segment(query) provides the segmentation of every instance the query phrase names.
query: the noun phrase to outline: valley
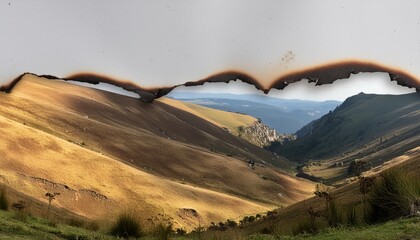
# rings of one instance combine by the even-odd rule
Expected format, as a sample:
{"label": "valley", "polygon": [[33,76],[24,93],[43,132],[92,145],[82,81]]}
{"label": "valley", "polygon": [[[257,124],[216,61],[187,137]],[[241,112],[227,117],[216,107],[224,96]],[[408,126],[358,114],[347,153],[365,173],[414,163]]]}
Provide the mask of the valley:
{"label": "valley", "polygon": [[[122,212],[131,212],[138,216],[141,224],[147,226],[152,218],[171,222],[174,229],[182,229],[189,232],[201,227],[208,228],[219,222],[242,222],[240,228],[227,229],[227,231],[209,230],[204,236],[218,235],[218,239],[230,239],[230,234],[249,235],[264,232],[291,235],[293,226],[307,217],[308,206],[321,212],[324,201],[313,194],[321,185],[345,208],[351,206],[361,209],[358,187],[360,177],[378,176],[387,169],[402,168],[413,177],[420,161],[419,136],[420,101],[418,93],[394,96],[384,95],[360,94],[349,98],[333,110],[304,126],[292,135],[282,134],[267,126],[263,120],[242,113],[228,112],[170,98],[160,98],[151,103],[145,103],[135,98],[60,81],[52,81],[27,73],[10,93],[0,93],[0,133],[3,137],[0,142],[0,182],[11,205],[23,201],[25,210],[33,216],[52,218],[61,223],[76,221],[95,222],[103,229],[108,229]],[[59,193],[49,205],[46,193]],[[259,216],[255,221],[247,223],[248,216]],[[325,221],[320,219],[319,226],[325,226]]]}
{"label": "valley", "polygon": [[301,163],[301,172],[330,183],[342,183],[346,178],[356,176],[372,168],[380,165],[392,159],[412,151],[420,145],[420,97],[418,93],[399,95],[378,95],[361,93],[348,99],[341,105],[333,111],[307,125],[297,132],[298,140],[282,144],[273,144],[270,149],[290,159]]}
{"label": "valley", "polygon": [[200,93],[178,92],[170,92],[168,97],[180,100],[186,102],[221,110],[231,112],[237,112],[247,114],[258,118],[268,126],[274,129],[280,134],[293,134],[304,126],[312,121],[321,117],[342,103],[339,101],[313,101],[294,99],[282,99],[263,95],[251,94],[228,94],[206,93]]}

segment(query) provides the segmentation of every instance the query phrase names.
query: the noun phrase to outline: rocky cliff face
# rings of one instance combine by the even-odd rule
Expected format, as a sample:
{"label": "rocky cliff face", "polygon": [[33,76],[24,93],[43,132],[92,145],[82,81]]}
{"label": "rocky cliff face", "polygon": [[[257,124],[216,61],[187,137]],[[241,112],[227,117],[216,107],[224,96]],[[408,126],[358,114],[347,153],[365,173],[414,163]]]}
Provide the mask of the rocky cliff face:
{"label": "rocky cliff face", "polygon": [[240,127],[238,130],[238,135],[249,142],[260,147],[270,146],[272,142],[278,142],[283,143],[283,142],[291,140],[294,136],[282,134],[278,134],[275,129],[272,129],[265,125],[259,121],[256,121],[252,126],[246,127]]}

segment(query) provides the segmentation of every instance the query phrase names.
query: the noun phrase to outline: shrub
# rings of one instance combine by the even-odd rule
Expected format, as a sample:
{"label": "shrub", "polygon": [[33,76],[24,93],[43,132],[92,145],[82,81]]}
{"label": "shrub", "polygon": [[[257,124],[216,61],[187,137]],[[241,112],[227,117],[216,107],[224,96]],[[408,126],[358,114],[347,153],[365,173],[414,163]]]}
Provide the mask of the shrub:
{"label": "shrub", "polygon": [[225,224],[227,227],[232,228],[237,226],[238,224],[233,220],[228,219]]}
{"label": "shrub", "polygon": [[177,235],[182,236],[186,235],[186,233],[187,233],[185,229],[181,228],[177,228],[176,231]]}
{"label": "shrub", "polygon": [[142,236],[141,228],[138,219],[134,216],[130,214],[126,213],[121,213],[123,214],[120,214],[115,224],[111,229],[110,233],[115,236],[120,237],[126,238],[127,239],[131,237],[137,238]]}
{"label": "shrub", "polygon": [[303,221],[301,223],[300,221],[294,229],[293,228],[293,233],[294,235],[303,234],[314,234],[318,232],[318,228],[314,221]]}
{"label": "shrub", "polygon": [[380,181],[374,185],[370,201],[371,207],[371,221],[383,221],[409,215],[411,210],[411,206],[420,200],[420,177],[411,177],[407,175],[400,169],[391,169],[382,173]]}
{"label": "shrub", "polygon": [[9,203],[6,196],[5,189],[3,186],[1,189],[0,187],[0,210],[4,210],[7,211],[9,207]]}
{"label": "shrub", "polygon": [[169,239],[170,236],[173,232],[172,224],[168,223],[159,223],[154,227],[153,234],[157,239],[161,240],[165,240]]}

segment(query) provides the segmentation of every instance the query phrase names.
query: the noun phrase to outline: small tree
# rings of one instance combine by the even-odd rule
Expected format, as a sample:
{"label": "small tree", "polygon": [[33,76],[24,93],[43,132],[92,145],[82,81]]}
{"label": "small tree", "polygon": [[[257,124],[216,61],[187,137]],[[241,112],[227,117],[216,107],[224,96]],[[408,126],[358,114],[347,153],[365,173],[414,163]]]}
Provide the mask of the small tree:
{"label": "small tree", "polygon": [[57,192],[53,193],[48,192],[44,195],[47,197],[48,197],[48,206],[47,219],[49,219],[50,212],[51,206],[52,201],[54,200],[56,196],[60,195],[61,194]]}
{"label": "small tree", "polygon": [[238,224],[233,220],[227,219],[226,224],[225,225],[230,228],[236,227]]}
{"label": "small tree", "polygon": [[205,230],[205,228],[201,226],[201,222],[200,220],[198,225],[193,231],[196,235],[198,240],[201,240],[202,231],[203,233]]}
{"label": "small tree", "polygon": [[363,209],[363,216],[366,221],[367,219],[367,212],[366,208],[367,208],[365,204],[366,200],[366,193],[367,195],[370,191],[374,183],[374,178],[372,177],[360,177],[359,180],[359,190],[362,194],[362,199],[361,201]]}
{"label": "small tree", "polygon": [[324,198],[326,207],[326,209],[328,209],[329,203],[332,199],[331,195],[329,194],[329,190],[326,186],[321,183],[316,185],[316,190],[314,192],[315,195],[321,198]]}
{"label": "small tree", "polygon": [[250,223],[255,221],[256,218],[253,216],[249,216],[248,218],[248,222],[250,222]]}
{"label": "small tree", "polygon": [[185,233],[187,233],[185,229],[181,228],[177,228],[176,230],[176,234],[180,236],[183,236],[187,234]]}
{"label": "small tree", "polygon": [[317,184],[316,189],[314,192],[315,195],[321,198],[324,198],[325,202],[325,216],[327,220],[330,227],[337,227],[341,222],[341,214],[335,201],[333,197],[329,192],[329,189],[323,185],[321,185]]}
{"label": "small tree", "polygon": [[19,202],[15,203],[12,204],[13,209],[16,209],[17,211],[16,217],[20,220],[23,221],[27,220],[26,219],[26,215],[24,211],[25,207],[26,209],[27,203],[24,201],[20,200]]}

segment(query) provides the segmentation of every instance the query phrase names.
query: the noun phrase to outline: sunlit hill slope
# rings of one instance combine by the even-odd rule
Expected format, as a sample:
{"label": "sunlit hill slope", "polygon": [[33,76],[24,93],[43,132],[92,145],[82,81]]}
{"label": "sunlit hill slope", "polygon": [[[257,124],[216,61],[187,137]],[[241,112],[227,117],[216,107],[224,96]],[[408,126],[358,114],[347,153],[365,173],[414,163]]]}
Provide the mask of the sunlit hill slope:
{"label": "sunlit hill slope", "polygon": [[[110,219],[122,210],[139,211],[144,219],[163,213],[174,218],[176,225],[189,229],[200,224],[208,224],[212,221],[241,218],[246,215],[265,211],[279,205],[287,205],[305,198],[310,195],[315,186],[310,182],[290,176],[272,165],[280,165],[286,161],[231,134],[220,126],[228,124],[198,116],[181,107],[175,107],[160,101],[147,104],[132,98],[59,81],[46,80],[32,75],[26,75],[10,94],[0,93],[0,135],[0,180],[6,187],[13,201],[24,200],[31,203],[35,212],[45,213],[47,203],[46,192],[61,192],[53,203],[55,216],[61,217],[73,214],[90,219]],[[250,120],[246,118],[237,124],[247,124]],[[252,169],[248,163],[249,159],[256,163]]]}

